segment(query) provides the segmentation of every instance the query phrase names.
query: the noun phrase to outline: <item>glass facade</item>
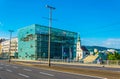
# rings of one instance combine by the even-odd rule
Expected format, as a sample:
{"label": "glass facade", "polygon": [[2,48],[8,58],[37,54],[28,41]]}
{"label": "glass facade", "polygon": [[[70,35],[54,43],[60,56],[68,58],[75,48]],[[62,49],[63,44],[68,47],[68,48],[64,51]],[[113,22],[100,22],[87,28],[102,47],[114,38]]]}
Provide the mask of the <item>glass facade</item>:
{"label": "glass facade", "polygon": [[[18,53],[19,51],[18,57],[21,59],[29,59],[34,60],[40,58],[47,58],[48,56],[48,33],[49,27],[39,25],[35,24],[33,25],[19,29],[18,36]],[[51,32],[50,37],[51,38],[50,45],[50,57],[56,59],[65,59],[67,58],[74,59],[76,54],[76,47],[77,33],[69,31],[53,28],[51,28]]]}

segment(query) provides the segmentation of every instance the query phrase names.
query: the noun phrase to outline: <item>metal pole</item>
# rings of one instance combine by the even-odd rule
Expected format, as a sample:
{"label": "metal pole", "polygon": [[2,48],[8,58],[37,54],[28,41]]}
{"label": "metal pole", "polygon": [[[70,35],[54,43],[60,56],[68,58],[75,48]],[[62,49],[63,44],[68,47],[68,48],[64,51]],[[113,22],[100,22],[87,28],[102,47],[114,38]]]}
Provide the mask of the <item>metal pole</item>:
{"label": "metal pole", "polygon": [[9,62],[11,62],[11,39],[13,30],[9,30],[10,34],[10,40],[9,44],[10,42],[9,47]]}
{"label": "metal pole", "polygon": [[49,32],[48,36],[49,34],[48,47],[48,66],[50,67],[51,66],[50,59],[50,36],[52,24],[52,10],[56,9],[55,8],[51,6],[47,5],[45,6],[50,9],[49,18]]}

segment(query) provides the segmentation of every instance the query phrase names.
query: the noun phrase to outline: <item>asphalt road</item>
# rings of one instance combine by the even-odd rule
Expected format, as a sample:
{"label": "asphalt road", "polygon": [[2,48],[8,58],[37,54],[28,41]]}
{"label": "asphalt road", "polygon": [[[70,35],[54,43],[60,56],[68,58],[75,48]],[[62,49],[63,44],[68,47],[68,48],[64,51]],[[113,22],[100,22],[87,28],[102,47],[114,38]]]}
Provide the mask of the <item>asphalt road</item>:
{"label": "asphalt road", "polygon": [[[87,66],[83,65],[85,66],[81,65],[77,65],[67,64],[58,64],[52,63],[52,65],[57,66],[65,67],[76,68],[83,68],[87,69],[100,70],[105,70],[109,71],[120,72],[120,68],[117,68],[107,67],[103,65],[97,66]],[[47,63],[37,62],[26,62],[24,63],[37,64],[45,64]]]}
{"label": "asphalt road", "polygon": [[104,79],[104,78],[92,76],[80,74],[76,74],[63,72],[50,70],[39,69],[25,66],[15,65],[3,62],[0,62],[0,79],[64,79],[62,78],[67,79]]}
{"label": "asphalt road", "polygon": [[53,65],[65,67],[78,68],[93,69],[96,70],[105,70],[109,71],[120,72],[120,68],[113,68],[102,66],[104,65],[98,66],[87,66],[77,65],[73,65],[61,64],[53,64]]}

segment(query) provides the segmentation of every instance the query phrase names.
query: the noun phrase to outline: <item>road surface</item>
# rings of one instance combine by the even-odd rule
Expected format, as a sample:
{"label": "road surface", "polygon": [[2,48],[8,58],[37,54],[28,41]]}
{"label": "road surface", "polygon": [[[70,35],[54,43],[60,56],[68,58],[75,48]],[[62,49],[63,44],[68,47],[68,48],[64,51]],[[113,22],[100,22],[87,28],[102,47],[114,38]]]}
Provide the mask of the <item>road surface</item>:
{"label": "road surface", "polygon": [[62,78],[67,79],[105,79],[101,77],[89,76],[90,75],[77,74],[62,72],[50,70],[39,69],[25,66],[15,65],[3,62],[0,62],[0,79],[64,79]]}
{"label": "road surface", "polygon": [[104,65],[98,66],[87,66],[77,65],[73,65],[61,64],[54,64],[52,65],[65,67],[78,68],[83,68],[88,69],[101,70],[105,70],[109,71],[120,72],[120,68],[113,68],[102,66]]}
{"label": "road surface", "polygon": [[[111,71],[120,72],[120,68],[115,68],[103,66],[104,65],[98,66],[87,66],[83,65],[85,66],[81,65],[77,65],[67,64],[60,64],[52,63],[52,65],[57,66],[65,67],[76,68],[83,68],[87,69],[100,70],[104,70]],[[39,62],[26,62],[24,63],[37,64],[45,64],[47,63]]]}

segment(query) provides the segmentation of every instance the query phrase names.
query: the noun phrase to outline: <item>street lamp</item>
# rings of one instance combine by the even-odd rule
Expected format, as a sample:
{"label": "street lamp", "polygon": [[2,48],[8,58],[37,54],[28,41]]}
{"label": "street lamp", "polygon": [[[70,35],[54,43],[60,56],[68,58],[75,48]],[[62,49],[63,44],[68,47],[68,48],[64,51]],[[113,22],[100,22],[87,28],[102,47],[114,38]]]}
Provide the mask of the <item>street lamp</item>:
{"label": "street lamp", "polygon": [[11,62],[11,42],[12,32],[15,32],[12,30],[8,30],[10,33],[10,37],[9,48],[9,62]]}
{"label": "street lamp", "polygon": [[51,66],[50,61],[50,32],[52,25],[52,10],[55,10],[55,8],[51,6],[47,5],[46,4],[47,9],[48,7],[50,11],[49,16],[49,35],[48,48],[48,66],[50,67]]}

